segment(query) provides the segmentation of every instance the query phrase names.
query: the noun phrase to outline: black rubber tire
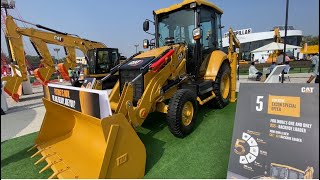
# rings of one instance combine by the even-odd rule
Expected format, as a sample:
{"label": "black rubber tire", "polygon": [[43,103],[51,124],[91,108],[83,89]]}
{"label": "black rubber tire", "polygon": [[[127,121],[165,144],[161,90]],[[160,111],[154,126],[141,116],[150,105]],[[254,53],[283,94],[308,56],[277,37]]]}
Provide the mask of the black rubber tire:
{"label": "black rubber tire", "polygon": [[[216,79],[213,85],[214,92],[216,96],[216,97],[209,102],[212,107],[220,109],[224,108],[225,106],[229,104],[230,100],[231,90],[231,72],[230,67],[228,62],[224,62],[221,66],[216,77]],[[229,76],[230,82],[230,86],[229,93],[227,97],[228,98],[223,98],[222,93],[221,95],[220,83],[221,85],[221,80],[224,74],[228,74]]]}
{"label": "black rubber tire", "polygon": [[[172,134],[177,137],[182,138],[186,136],[192,132],[195,124],[196,115],[197,111],[197,102],[196,98],[197,96],[193,91],[185,89],[179,89],[169,101],[167,117],[166,118],[169,129]],[[194,111],[193,113],[193,117],[189,125],[185,126],[182,122],[182,113],[183,107],[188,100],[192,103]]]}

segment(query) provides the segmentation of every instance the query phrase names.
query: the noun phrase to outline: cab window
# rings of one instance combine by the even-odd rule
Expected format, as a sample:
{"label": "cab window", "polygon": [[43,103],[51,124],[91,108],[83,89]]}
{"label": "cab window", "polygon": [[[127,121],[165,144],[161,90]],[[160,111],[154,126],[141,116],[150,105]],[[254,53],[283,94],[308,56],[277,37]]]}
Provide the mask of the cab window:
{"label": "cab window", "polygon": [[208,9],[204,7],[202,7],[200,13],[200,24],[202,31],[203,34],[201,39],[200,41],[203,46],[203,49],[216,49],[217,47],[217,41],[216,30],[215,28],[216,24],[215,13]]}

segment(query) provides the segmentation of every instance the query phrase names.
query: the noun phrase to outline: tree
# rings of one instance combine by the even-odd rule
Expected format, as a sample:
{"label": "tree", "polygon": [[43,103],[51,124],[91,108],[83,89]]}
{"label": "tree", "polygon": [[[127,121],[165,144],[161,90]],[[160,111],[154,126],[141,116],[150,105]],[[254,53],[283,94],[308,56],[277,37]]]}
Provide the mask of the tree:
{"label": "tree", "polygon": [[318,45],[319,43],[319,36],[317,36],[307,35],[309,36],[305,36],[303,37],[301,43],[301,47],[302,45],[303,47],[306,42],[309,46],[312,45]]}
{"label": "tree", "polygon": [[26,58],[33,67],[38,67],[40,63],[40,60],[38,56],[36,56],[26,55]]}

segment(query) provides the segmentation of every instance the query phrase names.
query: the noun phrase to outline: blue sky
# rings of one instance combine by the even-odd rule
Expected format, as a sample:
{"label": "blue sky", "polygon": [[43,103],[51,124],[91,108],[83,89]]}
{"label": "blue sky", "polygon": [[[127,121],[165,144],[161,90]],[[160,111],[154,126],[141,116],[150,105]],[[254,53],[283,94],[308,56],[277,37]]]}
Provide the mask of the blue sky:
{"label": "blue sky", "polygon": [[[139,44],[139,50],[142,50],[142,40],[146,38],[152,38],[142,30],[142,24],[145,19],[153,19],[152,11],[161,8],[170,6],[172,4],[181,2],[181,0],[119,0],[117,1],[103,0],[16,0],[16,9],[8,12],[18,18],[18,13],[27,21],[53,28],[65,32],[76,34],[84,38],[105,43],[108,47],[116,47],[120,49],[120,52],[127,56],[130,56],[135,53],[135,49],[134,44]],[[284,25],[285,21],[285,4],[286,0],[209,0],[225,11],[222,20],[222,24],[226,27],[222,30],[226,32],[228,27],[235,29],[253,28],[253,32],[267,31],[278,25]],[[319,0],[289,0],[289,24],[303,31],[304,35],[319,35]],[[31,46],[26,39],[26,53],[36,55]],[[1,49],[6,49],[3,33],[1,31]],[[60,58],[64,53],[60,51]],[[51,55],[56,55],[53,51]],[[55,46],[50,46],[51,49]]]}

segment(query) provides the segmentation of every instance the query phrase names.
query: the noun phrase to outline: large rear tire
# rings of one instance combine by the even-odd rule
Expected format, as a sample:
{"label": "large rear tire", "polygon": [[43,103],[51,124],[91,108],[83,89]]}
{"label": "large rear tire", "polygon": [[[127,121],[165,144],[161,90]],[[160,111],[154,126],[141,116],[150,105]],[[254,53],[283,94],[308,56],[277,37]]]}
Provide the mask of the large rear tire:
{"label": "large rear tire", "polygon": [[194,127],[195,123],[197,108],[197,102],[196,98],[197,96],[193,91],[185,89],[179,89],[169,101],[167,117],[166,119],[168,124],[169,129],[173,135],[177,137],[182,138],[186,136],[192,132]]}
{"label": "large rear tire", "polygon": [[230,67],[228,63],[229,62],[224,62],[221,66],[216,77],[216,79],[213,85],[215,95],[217,96],[209,102],[215,108],[223,109],[226,105],[228,105],[230,101],[231,89],[231,74]]}

